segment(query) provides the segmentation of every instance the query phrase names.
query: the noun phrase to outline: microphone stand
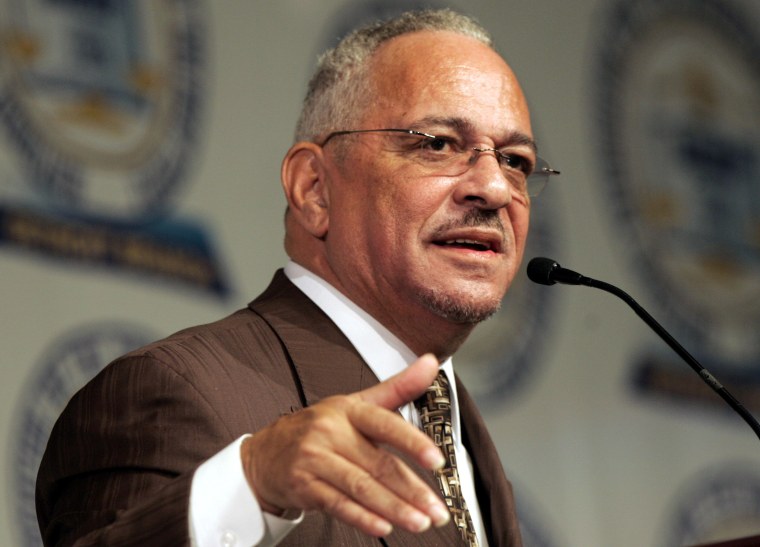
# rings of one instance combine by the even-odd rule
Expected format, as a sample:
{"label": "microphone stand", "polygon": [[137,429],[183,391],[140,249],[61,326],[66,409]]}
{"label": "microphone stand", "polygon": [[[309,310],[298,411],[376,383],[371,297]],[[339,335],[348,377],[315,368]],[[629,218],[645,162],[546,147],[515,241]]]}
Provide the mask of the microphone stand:
{"label": "microphone stand", "polygon": [[620,298],[672,349],[695,371],[710,388],[714,391],[736,412],[740,415],[760,439],[760,425],[751,413],[703,366],[678,342],[639,304],[628,294],[614,285],[587,277],[577,272],[562,267],[550,258],[536,257],[529,262],[527,270],[529,279],[538,284],[551,285],[557,283],[575,285],[582,285],[602,290]]}
{"label": "microphone stand", "polygon": [[760,425],[751,413],[704,367],[676,340],[640,305],[627,293],[614,285],[590,278],[581,275],[579,284],[605,291],[616,296],[628,304],[641,319],[651,327],[653,331],[691,367],[702,379],[708,385],[733,409],[737,412],[752,429],[760,439]]}

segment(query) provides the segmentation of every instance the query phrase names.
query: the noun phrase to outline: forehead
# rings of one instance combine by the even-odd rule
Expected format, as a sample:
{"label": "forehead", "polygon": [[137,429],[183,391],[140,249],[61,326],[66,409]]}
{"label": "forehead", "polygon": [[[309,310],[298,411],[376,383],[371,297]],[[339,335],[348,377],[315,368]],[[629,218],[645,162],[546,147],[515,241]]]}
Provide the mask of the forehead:
{"label": "forehead", "polygon": [[374,127],[407,126],[421,119],[456,118],[467,120],[479,131],[490,136],[518,131],[530,134],[530,122],[526,102],[517,80],[506,62],[491,48],[475,39],[451,32],[422,31],[397,37],[383,44],[374,55],[370,66],[372,101],[365,113],[365,123]]}

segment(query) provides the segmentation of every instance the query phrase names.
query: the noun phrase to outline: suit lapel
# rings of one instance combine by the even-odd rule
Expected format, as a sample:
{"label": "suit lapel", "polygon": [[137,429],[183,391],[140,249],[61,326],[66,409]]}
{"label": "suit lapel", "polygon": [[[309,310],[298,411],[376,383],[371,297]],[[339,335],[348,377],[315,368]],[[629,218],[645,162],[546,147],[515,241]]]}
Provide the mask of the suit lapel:
{"label": "suit lapel", "polygon": [[[309,406],[326,397],[338,394],[346,394],[365,389],[378,383],[377,378],[348,340],[332,321],[316,305],[288,280],[282,271],[278,270],[270,286],[248,307],[267,321],[280,338],[288,353],[297,383],[302,391],[303,406]],[[423,534],[412,534],[398,529],[385,540],[389,546],[451,546],[464,545],[455,526],[451,523],[444,528],[433,529]],[[437,493],[439,487],[432,473],[422,468],[394,450],[392,450]]]}
{"label": "suit lapel", "polygon": [[522,545],[519,532],[519,527],[512,496],[511,483],[506,479],[500,459],[480,414],[465,387],[457,377],[456,381],[458,401],[463,434],[463,442],[473,462],[476,491],[490,547],[518,547]]}
{"label": "suit lapel", "polygon": [[301,388],[306,406],[332,395],[351,393],[377,384],[378,380],[350,343],[330,319],[316,305],[288,280],[282,271],[278,270],[271,284],[263,294],[248,306],[260,314],[271,326],[285,346]]}

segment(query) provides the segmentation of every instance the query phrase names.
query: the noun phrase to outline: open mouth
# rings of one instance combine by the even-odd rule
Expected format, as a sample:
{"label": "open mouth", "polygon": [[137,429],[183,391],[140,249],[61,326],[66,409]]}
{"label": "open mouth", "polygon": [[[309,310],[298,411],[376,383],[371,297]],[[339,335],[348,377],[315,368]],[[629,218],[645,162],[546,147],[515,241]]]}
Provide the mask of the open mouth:
{"label": "open mouth", "polygon": [[458,248],[482,252],[494,250],[489,242],[467,239],[451,239],[453,240],[435,241],[434,244],[443,247]]}

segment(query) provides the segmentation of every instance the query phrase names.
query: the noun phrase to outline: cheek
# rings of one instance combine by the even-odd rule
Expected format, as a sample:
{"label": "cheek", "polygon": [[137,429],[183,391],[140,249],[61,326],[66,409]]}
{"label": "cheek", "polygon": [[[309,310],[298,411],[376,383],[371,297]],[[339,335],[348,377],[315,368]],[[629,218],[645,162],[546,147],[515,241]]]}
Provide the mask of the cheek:
{"label": "cheek", "polygon": [[414,250],[429,223],[433,223],[448,195],[450,183],[448,179],[424,178],[408,173],[405,165],[376,164],[364,171],[372,174],[359,179],[347,180],[347,184],[341,188],[339,202],[333,201],[333,205],[340,209],[334,213],[341,221],[341,239],[350,239],[366,253],[382,263],[399,262],[406,259]]}
{"label": "cheek", "polygon": [[373,230],[381,232],[378,236],[397,243],[415,235],[420,229],[425,220],[430,214],[430,199],[429,192],[421,186],[419,180],[411,182],[399,176],[392,179],[379,182],[378,186],[370,189],[360,198],[363,202],[363,207],[367,214],[367,220]]}
{"label": "cheek", "polygon": [[358,263],[368,262],[375,263],[393,260],[399,251],[392,248],[398,245],[399,232],[398,225],[403,223],[404,208],[397,206],[397,200],[388,192],[383,192],[379,185],[384,182],[375,180],[359,181],[350,189],[344,189],[340,199],[331,203],[330,229],[332,233],[328,233],[328,242],[332,238],[332,252],[344,253],[350,252]]}
{"label": "cheek", "polygon": [[519,204],[511,206],[510,211],[510,220],[515,240],[515,244],[520,258],[522,256],[525,246],[529,228],[530,218],[530,210]]}

